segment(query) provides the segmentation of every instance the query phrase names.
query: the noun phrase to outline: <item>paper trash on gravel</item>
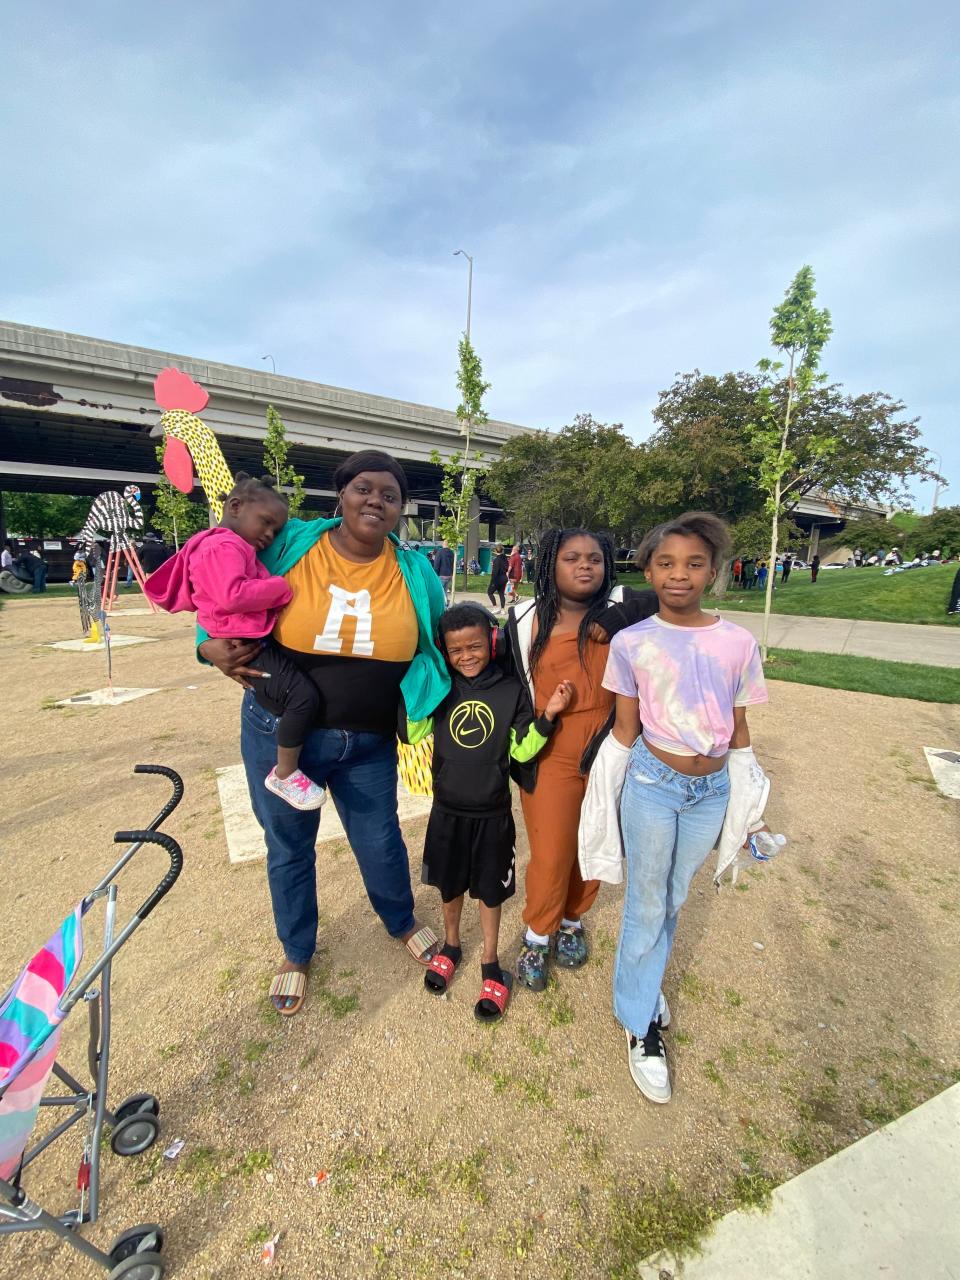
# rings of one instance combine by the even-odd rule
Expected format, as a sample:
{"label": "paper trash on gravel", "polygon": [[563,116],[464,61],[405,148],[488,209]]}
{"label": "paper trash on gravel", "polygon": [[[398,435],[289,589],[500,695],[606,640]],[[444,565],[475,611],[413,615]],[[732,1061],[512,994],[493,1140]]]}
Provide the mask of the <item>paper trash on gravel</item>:
{"label": "paper trash on gravel", "polygon": [[272,1265],[274,1261],[276,1252],[276,1247],[280,1237],[280,1232],[262,1246],[261,1259],[264,1266]]}
{"label": "paper trash on gravel", "polygon": [[316,1174],[309,1177],[308,1181],[311,1187],[315,1188],[321,1185],[327,1181],[328,1175],[327,1170],[319,1170]]}
{"label": "paper trash on gravel", "polygon": [[179,1139],[175,1139],[163,1152],[164,1157],[172,1161],[177,1158],[185,1146],[185,1140]]}

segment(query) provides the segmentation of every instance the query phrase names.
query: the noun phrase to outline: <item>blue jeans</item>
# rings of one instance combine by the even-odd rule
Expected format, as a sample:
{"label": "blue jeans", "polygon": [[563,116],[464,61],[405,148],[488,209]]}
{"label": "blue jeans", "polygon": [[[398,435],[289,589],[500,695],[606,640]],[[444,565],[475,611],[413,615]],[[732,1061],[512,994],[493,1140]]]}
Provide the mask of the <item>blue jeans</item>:
{"label": "blue jeans", "polygon": [[722,827],[730,788],[726,764],[716,773],[699,778],[685,776],[658,760],[647,748],[641,736],[632,748],[621,798],[620,815],[627,869],[627,887],[614,973],[614,1013],[628,1031],[641,1039],[655,1017],[662,981],[676,930],[678,913],[687,896],[691,882],[713,847]]}
{"label": "blue jeans", "polygon": [[[376,734],[316,728],[306,737],[299,766],[316,784],[327,785],[356,858],[369,900],[391,935],[398,938],[414,928],[413,900],[407,851],[400,830],[397,808],[397,758],[395,741]],[[288,962],[306,964],[316,951],[318,919],[315,846],[320,817],[319,811],[298,811],[264,788],[264,779],[276,763],[276,718],[257,704],[251,691],[244,693],[241,714],[241,750],[253,811],[266,836],[268,880],[277,934]]]}

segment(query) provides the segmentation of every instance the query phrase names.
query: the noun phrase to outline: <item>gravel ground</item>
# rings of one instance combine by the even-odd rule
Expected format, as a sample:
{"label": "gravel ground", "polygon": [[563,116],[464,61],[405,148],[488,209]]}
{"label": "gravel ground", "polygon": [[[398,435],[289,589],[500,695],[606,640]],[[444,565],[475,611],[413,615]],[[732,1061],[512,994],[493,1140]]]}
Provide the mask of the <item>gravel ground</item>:
{"label": "gravel ground", "polygon": [[[111,1100],[145,1089],[162,1099],[163,1139],[153,1151],[127,1161],[105,1151],[103,1217],[87,1234],[102,1246],[134,1222],[163,1222],[171,1273],[186,1279],[260,1274],[261,1241],[280,1233],[273,1272],[297,1279],[334,1276],[626,1276],[660,1231],[666,1194],[674,1208],[709,1202],[716,1210],[796,1173],[957,1079],[960,945],[958,807],[932,789],[921,747],[960,744],[959,709],[779,683],[771,685],[772,706],[751,712],[755,743],[775,786],[768,816],[791,840],[779,860],[752,869],[717,897],[706,868],[696,880],[664,986],[675,1016],[667,1041],[676,1079],[673,1104],[657,1109],[640,1099],[626,1071],[622,1033],[610,1015],[610,980],[621,893],[605,886],[590,922],[593,958],[581,972],[560,972],[546,994],[518,993],[500,1028],[482,1027],[471,1016],[479,982],[479,930],[475,912],[466,912],[465,963],[445,1000],[424,993],[421,973],[371,915],[349,849],[334,844],[321,852],[322,947],[303,1014],[281,1022],[263,996],[277,952],[262,864],[228,864],[213,769],[238,761],[238,687],[191,661],[191,625],[171,617],[115,618],[114,632],[154,637],[158,642],[115,653],[116,683],[159,687],[162,692],[118,708],[53,710],[52,700],[104,684],[102,655],[52,651],[41,644],[79,634],[76,605],[55,599],[17,602],[0,612],[0,665],[8,695],[4,726],[0,983],[7,981],[110,862],[112,831],[149,820],[162,798],[161,784],[132,777],[136,761],[168,762],[184,775],[187,796],[168,828],[185,849],[181,881],[117,958]],[[80,1257],[32,1235],[0,1241],[0,1273],[24,1280],[98,1274]],[[70,1204],[78,1151],[72,1135],[47,1154],[28,1185],[54,1208]],[[121,903],[134,906],[155,881],[159,860],[143,854],[125,874]],[[76,1014],[65,1024],[64,1061],[80,1071],[86,1030]],[[503,956],[513,961],[520,927],[520,900],[504,912]],[[438,927],[439,902],[420,887],[418,914]],[[405,832],[416,868],[425,825],[421,817]],[[175,1137],[186,1143],[175,1162],[159,1153]]]}

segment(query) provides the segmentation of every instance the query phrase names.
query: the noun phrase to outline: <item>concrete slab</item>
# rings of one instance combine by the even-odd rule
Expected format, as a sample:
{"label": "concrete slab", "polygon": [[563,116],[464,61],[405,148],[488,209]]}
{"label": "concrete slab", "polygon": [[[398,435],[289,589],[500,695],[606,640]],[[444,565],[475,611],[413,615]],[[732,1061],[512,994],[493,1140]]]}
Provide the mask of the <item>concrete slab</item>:
{"label": "concrete slab", "polygon": [[108,617],[141,616],[160,616],[159,611],[146,607],[136,607],[132,608],[112,609],[107,610]]}
{"label": "concrete slab", "polygon": [[56,706],[64,707],[85,706],[115,706],[138,699],[160,691],[156,688],[124,688],[116,687],[99,689],[88,693],[77,694],[63,700],[56,702]]}
{"label": "concrete slab", "polygon": [[637,1270],[643,1280],[656,1280],[665,1273],[688,1280],[863,1280],[874,1277],[960,1280],[960,1085],[955,1085],[918,1108],[776,1189],[768,1213],[733,1212],[725,1217],[705,1243],[702,1254],[679,1263],[668,1254],[649,1259]]}
{"label": "concrete slab", "polygon": [[[242,863],[263,859],[267,856],[263,833],[252,812],[243,764],[238,764],[217,769],[217,781],[230,863]],[[317,848],[333,841],[346,840],[346,835],[332,799],[328,798],[320,813],[320,825],[317,842]],[[398,809],[401,823],[407,819],[430,812],[430,798],[410,796],[401,785],[398,789]]]}
{"label": "concrete slab", "polygon": [[[72,652],[103,652],[105,648],[104,642],[90,643],[82,639],[71,639],[58,642],[45,643],[43,647]],[[146,643],[154,642],[154,637],[146,637],[115,635],[111,634],[110,641],[111,649]]]}
{"label": "concrete slab", "polygon": [[923,747],[928,765],[939,790],[946,797],[960,800],[960,750],[955,749]]}

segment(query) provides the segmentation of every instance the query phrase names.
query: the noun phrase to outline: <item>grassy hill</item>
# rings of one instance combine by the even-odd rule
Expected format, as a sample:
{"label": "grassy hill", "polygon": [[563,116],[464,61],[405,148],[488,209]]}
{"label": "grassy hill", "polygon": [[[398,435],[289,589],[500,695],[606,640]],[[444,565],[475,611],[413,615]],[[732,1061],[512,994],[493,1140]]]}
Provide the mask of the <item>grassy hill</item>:
{"label": "grassy hill", "polygon": [[[775,613],[953,626],[960,626],[960,616],[945,614],[952,584],[959,565],[955,563],[886,576],[879,568],[821,570],[817,582],[811,584],[809,571],[793,571],[785,587],[777,588],[773,606]],[[753,612],[763,612],[764,593],[755,589],[749,592],[730,590],[725,598],[724,608],[740,608]],[[622,581],[638,586],[644,585],[641,575],[623,575]]]}

